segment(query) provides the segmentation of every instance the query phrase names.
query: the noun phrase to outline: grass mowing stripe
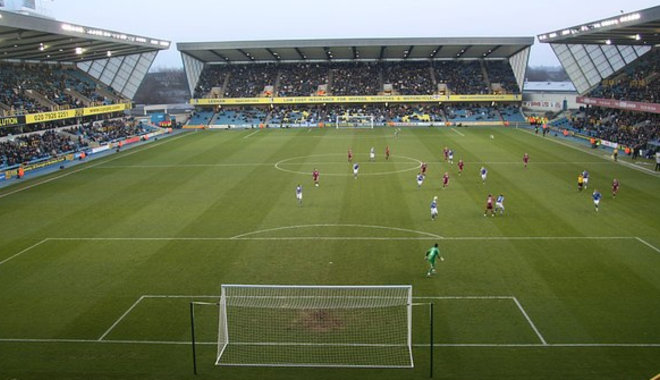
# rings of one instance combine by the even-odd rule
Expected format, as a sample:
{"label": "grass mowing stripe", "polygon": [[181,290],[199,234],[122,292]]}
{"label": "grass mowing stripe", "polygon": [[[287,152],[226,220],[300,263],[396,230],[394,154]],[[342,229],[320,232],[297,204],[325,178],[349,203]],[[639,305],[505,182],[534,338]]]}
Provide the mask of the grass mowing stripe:
{"label": "grass mowing stripe", "polygon": [[109,158],[109,159],[100,158],[101,162],[95,162],[78,169],[72,170],[60,175],[48,178],[42,181],[28,185],[24,187],[8,192],[0,194],[0,199],[19,192],[33,188],[40,185],[45,184],[70,175],[95,167],[99,166],[105,163],[114,161],[118,159],[127,157],[136,153],[142,152],[147,150],[179,139],[192,134],[184,133],[179,136],[172,137],[164,140],[158,143],[150,144],[146,145],[142,150],[141,147],[137,147],[124,154],[118,154],[118,156]]}

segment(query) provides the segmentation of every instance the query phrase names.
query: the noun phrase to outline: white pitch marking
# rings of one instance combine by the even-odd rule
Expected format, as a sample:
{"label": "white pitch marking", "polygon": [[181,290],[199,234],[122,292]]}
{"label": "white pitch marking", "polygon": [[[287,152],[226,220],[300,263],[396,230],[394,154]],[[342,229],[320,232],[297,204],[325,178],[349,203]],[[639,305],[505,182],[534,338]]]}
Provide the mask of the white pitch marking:
{"label": "white pitch marking", "polygon": [[142,150],[141,147],[137,147],[128,152],[106,160],[102,158],[97,159],[103,161],[91,164],[81,168],[69,171],[61,175],[49,178],[40,182],[34,183],[6,193],[0,194],[0,199],[13,194],[44,184],[48,183],[53,181],[88,169],[93,168],[112,161],[132,155],[136,153],[144,151],[192,134],[184,133],[184,134],[163,140],[162,142],[150,144],[146,145]]}
{"label": "white pitch marking", "polygon": [[138,168],[142,169],[165,168],[194,168],[198,167],[202,168],[215,167],[235,167],[258,166],[273,166],[269,163],[218,163],[216,164],[165,164],[143,165],[131,165],[121,166],[117,165],[109,166],[100,166],[96,169],[123,169]]}
{"label": "white pitch marking", "polygon": [[647,246],[659,253],[660,253],[660,249],[659,249],[651,244],[642,239],[638,237],[635,237],[635,239]]}
{"label": "white pitch marking", "polygon": [[0,265],[1,265],[30,250],[44,243],[49,240],[49,238],[45,238],[37,243],[7,258],[1,261],[0,260]]}
{"label": "white pitch marking", "polygon": [[102,341],[121,321],[122,320],[141,302],[144,297],[142,295],[138,300],[133,303],[129,309],[116,320],[103,334],[99,339],[98,337],[98,341]]}
{"label": "white pitch marking", "polygon": [[260,131],[261,130],[257,130],[251,133],[246,136],[243,137],[243,139],[249,138],[249,137],[254,135]]}
{"label": "white pitch marking", "polygon": [[[507,347],[532,348],[545,347],[566,348],[577,347],[575,348],[604,347],[643,348],[651,348],[660,347],[660,343],[574,343],[534,344],[516,343],[508,344],[486,343],[470,343],[464,344],[458,343],[454,344],[452,343],[434,342],[434,346],[441,347],[470,347],[493,348]],[[0,338],[0,343],[65,343],[118,344],[155,345],[191,345],[192,341],[163,341],[141,340],[102,340],[102,341],[90,339],[52,339],[30,338],[26,339],[12,338]],[[217,345],[217,342],[196,341],[195,343],[199,345]],[[429,347],[427,342],[422,344],[413,344],[414,347]]]}
{"label": "white pitch marking", "polygon": [[[342,227],[363,228],[367,228],[391,230],[405,232],[409,232],[421,235],[425,235],[433,238],[442,239],[442,237],[438,235],[426,232],[394,227],[380,226],[373,225],[351,224],[310,224],[308,225],[300,225],[279,227],[255,231],[250,232],[237,235],[232,237],[232,239],[236,239],[252,235],[269,232],[291,229],[307,228],[320,227]],[[319,238],[317,237],[311,237],[314,238]]]}
{"label": "white pitch marking", "polygon": [[464,137],[466,136],[454,128],[449,128],[453,131],[463,137]]}
{"label": "white pitch marking", "polygon": [[513,300],[514,302],[517,306],[529,324],[536,334],[539,339],[543,345],[547,345],[546,341],[537,328],[525,311],[524,309],[516,297],[514,295]]}
{"label": "white pitch marking", "polygon": [[443,240],[618,240],[635,239],[631,236],[508,236],[482,236],[484,237],[475,236],[473,237],[443,237]]}
{"label": "white pitch marking", "polygon": [[[288,173],[295,174],[307,175],[310,173],[299,171],[286,169],[279,166],[294,160],[307,158],[310,157],[337,156],[343,155],[338,153],[331,153],[329,154],[322,154],[294,157],[281,160],[274,164],[275,169]],[[423,162],[414,158],[398,155],[391,155],[392,158],[398,157],[409,160],[416,165],[414,167],[398,170],[374,173],[364,173],[359,176],[375,176],[395,174],[417,170]],[[328,176],[340,177],[351,176],[354,174],[348,172],[346,173],[323,173],[323,175]],[[311,165],[305,162],[295,162],[298,164]],[[365,163],[365,165],[370,165],[370,163]]]}
{"label": "white pitch marking", "polygon": [[[658,173],[649,169],[632,164],[629,163],[622,160],[616,162],[612,161],[608,156],[603,157],[597,153],[592,152],[584,150],[578,147],[556,139],[551,138],[549,139],[544,139],[547,141],[551,141],[556,143],[590,155],[595,156],[614,164],[618,163],[622,165],[639,171],[646,174],[656,177],[658,177]],[[520,130],[531,135],[536,136],[535,134],[530,131],[521,128]]]}
{"label": "white pitch marking", "polygon": [[[233,237],[58,237],[48,238],[45,240],[62,241],[214,241],[237,240],[305,240],[313,239],[324,240],[338,240],[342,239],[365,240],[427,240],[438,239],[450,241],[473,240],[479,241],[482,240],[620,240],[637,239],[632,236],[622,236],[618,237],[608,236],[566,236],[562,237],[558,236],[532,236],[528,237],[520,236],[508,237],[504,236],[500,237],[495,236],[491,237],[484,236],[484,237],[475,236],[469,237],[444,237],[432,234],[427,237],[330,237],[332,236],[324,237],[298,236],[290,237],[241,237],[247,235],[268,231],[264,230],[262,231],[257,231]],[[413,232],[427,234],[419,231],[412,230],[408,232]]]}
{"label": "white pitch marking", "polygon": [[[229,167],[273,166],[278,163],[227,163],[205,164],[163,164],[141,165],[118,165],[98,166],[94,169],[142,169],[165,168],[175,169],[176,168],[209,168],[218,167],[218,168]],[[534,165],[609,165],[613,162],[591,161],[534,161]],[[465,164],[507,165],[519,165],[522,161],[465,161]],[[346,161],[322,161],[317,162],[304,162],[305,165],[316,166],[346,164]],[[391,165],[391,162],[369,162],[369,166],[376,165]],[[301,163],[279,163],[279,166],[292,165],[296,165]],[[428,164],[440,163],[441,165],[445,161],[427,161]]]}
{"label": "white pitch marking", "polygon": [[[509,300],[514,300],[515,296],[413,296],[412,299],[441,299],[454,300],[458,299],[473,300],[486,300],[490,299]],[[199,298],[220,298],[220,295],[143,295],[142,298],[184,298],[188,299]],[[279,298],[275,296],[269,298]],[[291,298],[286,296],[283,298]],[[298,295],[297,298],[301,298]],[[372,296],[367,298],[373,298]]]}

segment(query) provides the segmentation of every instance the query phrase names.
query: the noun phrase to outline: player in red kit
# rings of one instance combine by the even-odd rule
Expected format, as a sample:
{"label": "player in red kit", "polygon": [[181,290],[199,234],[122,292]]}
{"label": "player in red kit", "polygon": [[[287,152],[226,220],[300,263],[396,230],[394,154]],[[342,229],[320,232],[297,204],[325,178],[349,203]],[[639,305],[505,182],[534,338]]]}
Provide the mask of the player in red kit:
{"label": "player in red kit", "polygon": [[351,162],[352,162],[353,155],[352,150],[350,147],[348,150],[348,161]]}
{"label": "player in red kit", "polygon": [[422,162],[421,167],[421,173],[424,177],[426,175],[427,165],[425,162]]}
{"label": "player in red kit", "polygon": [[491,194],[489,194],[487,199],[486,210],[485,208],[484,216],[487,216],[488,212],[490,211],[492,217],[496,216],[495,215],[493,207],[493,198]]}
{"label": "player in red kit", "polygon": [[459,159],[458,164],[459,171],[459,175],[461,175],[463,171],[464,165],[464,163],[462,159]]}
{"label": "player in red kit", "polygon": [[388,160],[390,156],[390,149],[388,144],[386,147],[385,153],[385,157],[387,161]]}
{"label": "player in red kit", "polygon": [[319,186],[319,178],[320,174],[318,170],[315,168],[312,174],[313,176],[314,185],[317,187]]}
{"label": "player in red kit", "polygon": [[612,194],[615,199],[617,194],[618,193],[619,187],[619,181],[615,178],[612,183]]}
{"label": "player in red kit", "polygon": [[448,161],[448,155],[449,151],[448,147],[444,147],[443,152],[444,156],[444,160],[447,161]]}
{"label": "player in red kit", "polygon": [[523,160],[525,169],[526,168],[527,168],[528,163],[529,159],[529,157],[528,153],[524,153]]}
{"label": "player in red kit", "polygon": [[448,173],[446,171],[443,176],[443,189],[447,187],[448,187],[449,177]]}

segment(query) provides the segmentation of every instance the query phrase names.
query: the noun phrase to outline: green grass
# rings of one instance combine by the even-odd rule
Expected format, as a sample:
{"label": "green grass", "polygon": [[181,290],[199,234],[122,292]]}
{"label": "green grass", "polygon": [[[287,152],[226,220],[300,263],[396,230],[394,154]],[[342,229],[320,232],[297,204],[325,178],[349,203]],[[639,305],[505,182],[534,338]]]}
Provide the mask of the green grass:
{"label": "green grass", "polygon": [[[660,372],[660,191],[660,178],[610,161],[596,152],[564,146],[521,130],[499,128],[405,129],[396,140],[390,130],[264,130],[248,137],[253,131],[188,133],[75,167],[72,174],[29,188],[51,177],[32,179],[0,191],[0,325],[0,379],[192,379],[188,310],[190,300],[213,301],[222,283],[350,285],[411,284],[416,298],[416,302],[435,302],[435,377],[442,379],[648,379]],[[414,307],[413,334],[415,369],[399,370],[214,367],[217,311],[213,306],[197,306],[199,378],[274,379],[420,379],[428,376],[428,315],[425,307]],[[487,194],[505,193],[507,214],[493,218],[482,216]],[[423,254],[436,241],[444,258],[435,277],[426,279]],[[452,148],[467,163],[463,176],[441,158],[444,145]],[[354,180],[345,153],[350,146],[361,164],[360,177]],[[430,163],[427,180],[419,190],[415,182],[418,160]],[[592,174],[588,191],[576,191],[576,175],[586,168]],[[440,219],[431,222],[428,205],[435,194],[439,197]],[[594,186],[604,194],[599,214],[594,211],[590,195]],[[304,207],[297,206],[293,190],[298,183],[304,184]],[[613,200],[609,186],[614,176],[622,182],[619,196]],[[321,187],[313,188],[310,174],[315,166],[321,171]],[[488,181],[483,185],[477,172],[482,164],[489,169]],[[446,170],[451,176],[449,188],[441,190],[441,176]],[[379,152],[373,164],[366,159],[371,145]],[[531,154],[529,169],[522,168],[522,153]],[[385,163],[384,150],[389,143],[393,156]],[[178,295],[182,298],[158,298],[153,295]]]}

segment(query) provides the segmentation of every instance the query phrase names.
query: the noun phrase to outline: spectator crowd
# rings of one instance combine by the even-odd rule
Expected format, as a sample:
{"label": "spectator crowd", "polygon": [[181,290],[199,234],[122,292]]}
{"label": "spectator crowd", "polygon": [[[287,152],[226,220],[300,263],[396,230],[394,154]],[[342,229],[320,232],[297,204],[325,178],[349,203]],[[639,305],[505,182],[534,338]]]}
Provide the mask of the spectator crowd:
{"label": "spectator crowd", "polygon": [[[223,96],[221,97],[300,96],[331,95],[342,96],[354,96],[388,94],[413,95],[431,95],[437,93],[438,84],[443,84],[453,94],[487,94],[494,93],[484,72],[487,72],[491,83],[499,83],[505,93],[520,93],[518,85],[510,65],[506,61],[452,60],[432,61],[367,62],[326,62],[243,64],[227,64],[207,65],[202,72],[194,94],[195,98]],[[212,91],[215,87],[220,90]]]}
{"label": "spectator crowd", "polygon": [[[89,77],[73,68],[59,65],[20,63],[0,63],[0,108],[8,114],[24,114],[83,107],[85,106],[84,102],[99,104],[109,104],[114,101],[105,97],[97,91],[97,83]],[[81,97],[68,90],[76,91]]]}
{"label": "spectator crowd", "polygon": [[601,108],[594,107],[585,110],[572,116],[569,120],[570,124],[578,131],[588,136],[613,142],[632,147],[642,147],[647,145],[651,141],[660,139],[660,115],[651,113],[634,112],[615,109]]}
{"label": "spectator crowd", "polygon": [[80,150],[92,145],[99,145],[133,136],[138,136],[148,133],[150,128],[141,124],[125,118],[93,122],[57,130],[53,129],[4,138],[0,143],[0,168],[5,168],[38,160],[45,159]]}
{"label": "spectator crowd", "polygon": [[656,48],[642,56],[631,64],[627,66],[619,72],[602,81],[600,85],[590,92],[589,97],[655,103],[660,103],[660,49]]}

